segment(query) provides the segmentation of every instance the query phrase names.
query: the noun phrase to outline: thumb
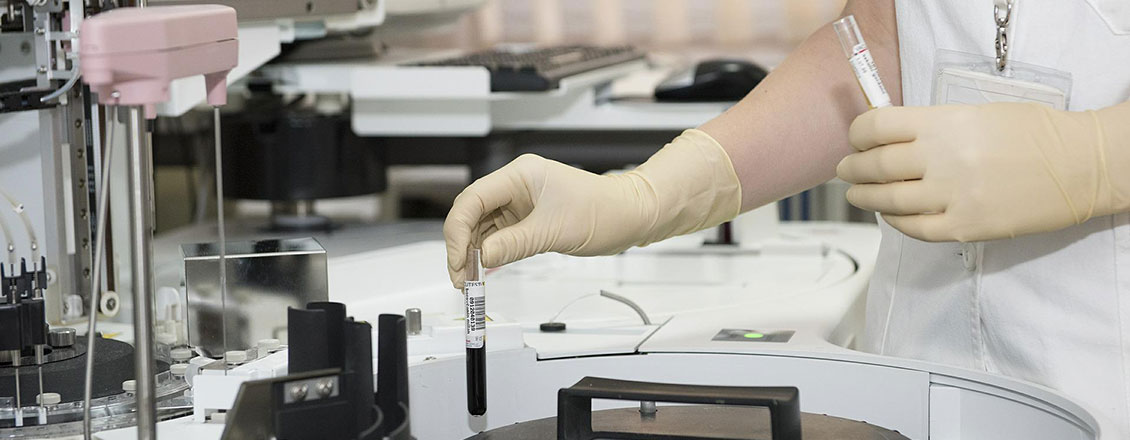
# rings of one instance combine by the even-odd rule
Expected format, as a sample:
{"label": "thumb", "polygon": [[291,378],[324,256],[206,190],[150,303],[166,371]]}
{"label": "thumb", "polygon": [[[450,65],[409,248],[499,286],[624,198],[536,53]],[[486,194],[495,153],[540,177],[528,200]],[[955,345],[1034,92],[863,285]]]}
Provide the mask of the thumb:
{"label": "thumb", "polygon": [[482,259],[484,267],[494,268],[548,251],[548,243],[545,225],[537,221],[537,215],[532,215],[515,224],[497,231],[485,238],[482,245]]}
{"label": "thumb", "polygon": [[457,268],[453,268],[449,265],[448,270],[450,279],[454,288],[458,290],[463,289],[463,285],[465,280],[465,275],[464,271],[462,267]]}

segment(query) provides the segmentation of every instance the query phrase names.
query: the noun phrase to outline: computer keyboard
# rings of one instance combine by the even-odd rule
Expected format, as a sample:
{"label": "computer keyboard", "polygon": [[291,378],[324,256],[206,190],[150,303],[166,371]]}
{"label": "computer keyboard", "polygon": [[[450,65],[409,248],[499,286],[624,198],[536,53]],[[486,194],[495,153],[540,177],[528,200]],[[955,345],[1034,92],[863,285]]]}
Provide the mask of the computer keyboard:
{"label": "computer keyboard", "polygon": [[491,91],[543,91],[556,89],[563,78],[604,67],[611,66],[643,58],[645,54],[630,46],[602,47],[577,45],[527,49],[492,49],[446,59],[412,64],[416,66],[483,66],[491,72]]}

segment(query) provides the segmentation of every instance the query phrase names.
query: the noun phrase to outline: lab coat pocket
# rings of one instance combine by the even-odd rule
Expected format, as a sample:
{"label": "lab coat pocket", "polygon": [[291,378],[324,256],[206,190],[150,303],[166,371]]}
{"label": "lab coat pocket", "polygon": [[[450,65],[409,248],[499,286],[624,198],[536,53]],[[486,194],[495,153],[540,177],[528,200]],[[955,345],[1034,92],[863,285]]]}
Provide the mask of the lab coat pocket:
{"label": "lab coat pocket", "polygon": [[1130,1],[1124,0],[1086,0],[1091,6],[1103,19],[1115,34],[1124,35],[1130,35]]}

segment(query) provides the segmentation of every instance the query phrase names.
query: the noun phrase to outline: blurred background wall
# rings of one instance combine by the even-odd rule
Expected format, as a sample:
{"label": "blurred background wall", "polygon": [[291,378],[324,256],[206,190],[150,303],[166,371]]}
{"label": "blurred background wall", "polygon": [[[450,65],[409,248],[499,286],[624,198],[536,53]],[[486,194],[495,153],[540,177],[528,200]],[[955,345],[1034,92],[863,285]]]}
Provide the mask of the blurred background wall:
{"label": "blurred background wall", "polygon": [[[506,43],[619,45],[630,44],[647,51],[651,60],[668,69],[657,68],[653,79],[659,81],[670,72],[704,59],[733,57],[750,60],[769,68],[775,66],[813,31],[837,17],[847,0],[488,0],[484,6],[460,17],[449,25],[437,27],[418,25],[410,20],[393,33],[376,31],[376,41],[391,48],[430,48],[469,51]],[[430,212],[441,217],[467,178],[467,170],[442,169],[452,173],[446,180],[439,178],[441,167],[430,167],[422,178],[414,174],[411,167],[394,167],[390,170],[392,190],[405,199],[431,201],[425,206],[443,206]],[[186,224],[196,215],[190,203],[175,203],[196,199],[184,189],[195,176],[183,168],[165,166],[160,169],[158,190],[162,206],[157,225],[163,230]],[[319,201],[319,210],[334,212],[340,206],[364,219],[405,215],[388,202],[380,206],[369,197],[363,200]],[[268,204],[243,201],[238,208],[246,215],[265,214]],[[645,84],[623,95],[649,95],[655,84]],[[204,126],[210,126],[210,114],[204,114]],[[424,193],[438,187],[440,194]]]}
{"label": "blurred background wall", "polygon": [[491,0],[481,9],[468,15],[452,26],[397,43],[426,46],[474,49],[509,42],[529,42],[549,44],[584,43],[605,45],[630,44],[652,50],[675,51],[703,48],[707,50],[732,51],[753,47],[791,49],[816,29],[836,17],[844,5],[845,0]]}

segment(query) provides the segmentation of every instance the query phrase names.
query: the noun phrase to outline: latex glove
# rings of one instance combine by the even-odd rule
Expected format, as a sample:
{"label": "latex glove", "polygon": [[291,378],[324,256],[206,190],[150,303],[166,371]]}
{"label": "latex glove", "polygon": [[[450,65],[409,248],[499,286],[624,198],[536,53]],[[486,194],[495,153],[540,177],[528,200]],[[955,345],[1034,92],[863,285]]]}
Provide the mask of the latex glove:
{"label": "latex glove", "polygon": [[836,171],[841,179],[854,184],[846,195],[854,206],[879,212],[890,225],[912,237],[928,241],[981,241],[1056,230],[1096,217],[1130,210],[1130,103],[1091,112],[1056,111],[1042,105],[1021,103],[995,103],[976,106],[890,107],[870,111],[855,119],[850,130],[850,141],[859,152],[844,158]]}
{"label": "latex glove", "polygon": [[740,184],[727,154],[708,134],[698,130],[687,130],[633,171],[618,175],[597,175],[533,155],[523,155],[504,167],[472,183],[456,199],[444,225],[449,275],[454,287],[462,288],[466,253],[470,243],[481,243],[483,264],[487,267],[496,267],[544,252],[556,252],[581,256],[612,255],[637,245],[645,245],[671,237],[715,226],[736,216],[741,206]]}

